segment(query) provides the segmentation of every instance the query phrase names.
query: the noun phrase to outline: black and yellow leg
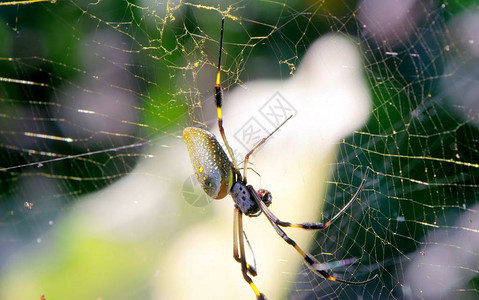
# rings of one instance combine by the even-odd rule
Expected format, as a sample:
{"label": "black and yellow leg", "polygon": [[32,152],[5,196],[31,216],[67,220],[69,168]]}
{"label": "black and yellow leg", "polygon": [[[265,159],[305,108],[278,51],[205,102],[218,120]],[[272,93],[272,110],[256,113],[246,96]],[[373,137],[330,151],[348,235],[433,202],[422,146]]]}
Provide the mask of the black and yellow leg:
{"label": "black and yellow leg", "polygon": [[360,185],[351,199],[338,213],[325,223],[314,223],[310,222],[298,223],[292,223],[280,220],[273,215],[271,216],[273,217],[272,221],[276,224],[283,227],[289,227],[305,229],[316,230],[320,230],[324,229],[328,227],[346,211],[357,198],[360,192],[363,188],[368,176],[369,170],[367,166],[365,174]]}
{"label": "black and yellow leg", "polygon": [[248,275],[248,266],[245,257],[244,241],[242,233],[243,232],[242,213],[239,209],[235,207],[235,219],[237,220],[238,230],[234,232],[236,232],[236,236],[239,242],[239,257],[241,265],[242,273],[245,280],[250,286],[255,294],[258,300],[262,300],[266,299],[265,297],[258,289],[251,278]]}
{"label": "black and yellow leg", "polygon": [[[240,235],[244,233],[238,231],[238,219],[240,214],[241,214],[240,210],[236,207],[235,206],[234,214],[233,243],[233,256],[235,260],[239,263],[241,263],[241,259],[239,254],[238,245],[238,235]],[[257,276],[257,272],[256,269],[252,266],[246,262],[246,266],[249,274],[253,276]]]}
{"label": "black and yellow leg", "polygon": [[376,275],[371,278],[364,281],[351,281],[335,278],[325,271],[320,269],[321,265],[319,261],[310,254],[304,251],[295,241],[288,237],[286,233],[279,227],[275,221],[279,219],[268,209],[268,207],[261,200],[254,189],[251,185],[247,186],[247,187],[250,192],[258,205],[266,216],[279,236],[287,243],[293,247],[303,258],[307,266],[316,274],[321,276],[330,281],[335,281],[347,284],[356,285],[360,285],[368,283],[375,279],[378,276]]}
{"label": "black and yellow leg", "polygon": [[235,170],[238,170],[238,165],[235,158],[234,153],[227,140],[224,130],[223,126],[222,113],[222,99],[221,76],[221,69],[222,49],[223,41],[224,21],[224,17],[221,24],[220,45],[219,58],[217,74],[215,84],[215,99],[217,108],[218,126],[221,135],[227,149],[228,153],[235,168]]}

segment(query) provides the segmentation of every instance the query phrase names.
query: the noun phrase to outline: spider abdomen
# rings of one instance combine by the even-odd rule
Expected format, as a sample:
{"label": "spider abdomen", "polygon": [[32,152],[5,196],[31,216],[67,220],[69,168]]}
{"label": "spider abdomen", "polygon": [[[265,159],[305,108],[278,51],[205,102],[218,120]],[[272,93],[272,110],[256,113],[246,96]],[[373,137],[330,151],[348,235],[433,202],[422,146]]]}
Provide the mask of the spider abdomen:
{"label": "spider abdomen", "polygon": [[207,131],[199,128],[191,127],[186,127],[183,132],[183,136],[196,177],[201,186],[208,196],[214,199],[221,199],[225,197],[232,186],[234,177],[233,172],[233,167],[231,162],[214,135]]}

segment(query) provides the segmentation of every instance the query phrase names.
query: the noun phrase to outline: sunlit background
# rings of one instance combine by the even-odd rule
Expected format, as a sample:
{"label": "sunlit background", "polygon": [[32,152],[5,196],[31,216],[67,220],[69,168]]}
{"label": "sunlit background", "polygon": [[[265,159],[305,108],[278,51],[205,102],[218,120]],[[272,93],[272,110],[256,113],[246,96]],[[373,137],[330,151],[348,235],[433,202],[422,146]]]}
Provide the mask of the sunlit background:
{"label": "sunlit background", "polygon": [[221,18],[225,18],[222,77],[225,131],[239,162],[256,143],[289,116],[293,116],[252,158],[247,180],[257,188],[266,188],[273,194],[272,210],[280,219],[293,222],[325,222],[349,201],[364,178],[366,182],[353,206],[327,230],[319,232],[290,229],[286,233],[321,262],[324,270],[337,277],[355,282],[378,276],[368,285],[352,286],[326,281],[309,270],[294,249],[283,241],[263,216],[245,219],[247,261],[255,263],[259,273],[253,280],[268,299],[369,298],[384,299],[476,299],[479,295],[479,128],[479,7],[475,1],[364,0],[360,1],[111,1],[0,1],[0,299],[154,299],[254,299],[254,294],[242,277],[240,265],[233,259],[233,202],[229,196],[219,202],[206,197],[195,180],[182,135],[183,128],[196,125],[219,136],[213,95],[218,61]]}

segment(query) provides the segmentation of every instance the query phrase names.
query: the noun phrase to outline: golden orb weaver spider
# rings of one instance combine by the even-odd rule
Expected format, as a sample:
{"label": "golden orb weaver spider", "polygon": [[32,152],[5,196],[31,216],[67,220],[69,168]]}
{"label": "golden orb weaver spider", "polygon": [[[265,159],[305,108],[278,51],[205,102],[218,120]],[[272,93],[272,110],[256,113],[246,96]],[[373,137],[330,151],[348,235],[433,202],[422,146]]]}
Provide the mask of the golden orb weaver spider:
{"label": "golden orb weaver spider", "polygon": [[351,199],[338,213],[325,223],[293,223],[282,221],[275,216],[268,208],[272,201],[272,197],[269,191],[262,189],[256,190],[252,185],[247,185],[246,174],[248,167],[249,157],[262,145],[282,126],[293,116],[289,117],[272,132],[264,138],[249,151],[244,159],[243,176],[241,174],[233,152],[227,140],[222,123],[222,109],[221,64],[224,26],[224,17],[221,24],[219,60],[215,86],[215,97],[217,109],[218,127],[231,161],[213,134],[200,128],[188,127],[184,129],[183,136],[193,167],[195,175],[206,194],[212,198],[219,200],[230,194],[234,201],[233,248],[234,259],[241,264],[241,268],[244,279],[250,286],[258,299],[265,299],[264,295],[258,289],[249,275],[254,276],[258,275],[255,268],[246,262],[244,245],[243,214],[249,217],[255,217],[263,213],[281,238],[295,249],[303,258],[307,266],[316,274],[329,280],[347,284],[360,285],[368,283],[375,279],[377,275],[364,281],[350,281],[336,278],[320,268],[322,264],[313,256],[302,249],[295,241],[288,237],[281,227],[289,227],[313,230],[321,230],[327,228],[346,211],[355,200],[364,186],[369,172],[368,166],[360,185]]}

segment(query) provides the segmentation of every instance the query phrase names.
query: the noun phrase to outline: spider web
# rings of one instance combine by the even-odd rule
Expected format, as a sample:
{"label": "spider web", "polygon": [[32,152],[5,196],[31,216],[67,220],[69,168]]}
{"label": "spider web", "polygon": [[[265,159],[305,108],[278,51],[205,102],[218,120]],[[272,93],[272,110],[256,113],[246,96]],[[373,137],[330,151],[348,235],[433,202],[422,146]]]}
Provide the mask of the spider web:
{"label": "spider web", "polygon": [[[231,201],[211,203],[194,184],[187,156],[175,156],[183,147],[180,134],[185,126],[214,127],[216,114],[212,98],[218,52],[220,19],[226,17],[222,86],[227,91],[253,89],[252,81],[266,79],[286,81],[297,76],[303,57],[315,41],[331,33],[354,42],[372,105],[365,123],[334,143],[334,159],[326,164],[328,172],[313,179],[326,190],[312,199],[319,212],[317,221],[333,216],[351,197],[359,185],[367,165],[371,169],[360,199],[326,231],[305,233],[314,239],[302,243],[335,277],[358,281],[378,275],[378,279],[364,286],[351,286],[323,280],[299,262],[287,244],[279,245],[289,251],[275,262],[276,270],[261,264],[267,258],[260,248],[275,252],[276,246],[265,245],[254,233],[257,221],[246,227],[260,272],[254,280],[268,297],[297,299],[338,298],[438,298],[473,299],[479,297],[478,279],[479,109],[477,81],[479,56],[477,29],[479,14],[475,1],[388,1],[388,7],[380,1],[220,1],[22,1],[0,2],[0,269],[0,299],[66,298],[71,299],[170,299],[254,297],[231,256]],[[287,205],[279,190],[270,190],[276,195],[272,210]],[[257,158],[254,167],[265,182],[270,176]],[[294,157],[303,175],[310,160]],[[317,121],[299,117],[305,129]],[[294,146],[307,148],[309,141],[297,139]],[[225,94],[224,110],[236,111],[230,106]],[[201,254],[191,260],[185,249]],[[312,186],[296,186],[297,190],[314,190]],[[225,231],[225,235],[216,240],[212,237]]]}

